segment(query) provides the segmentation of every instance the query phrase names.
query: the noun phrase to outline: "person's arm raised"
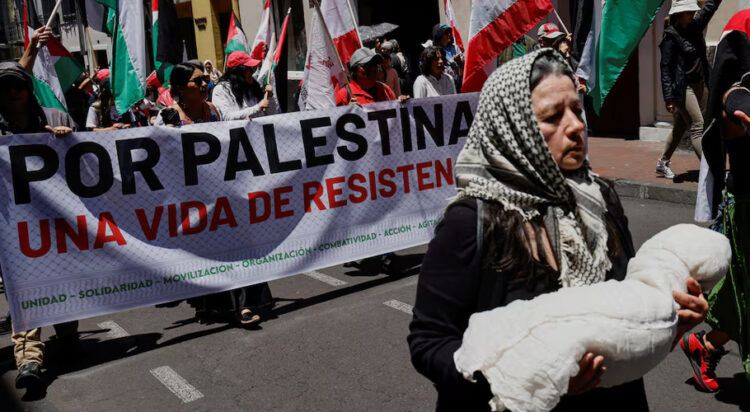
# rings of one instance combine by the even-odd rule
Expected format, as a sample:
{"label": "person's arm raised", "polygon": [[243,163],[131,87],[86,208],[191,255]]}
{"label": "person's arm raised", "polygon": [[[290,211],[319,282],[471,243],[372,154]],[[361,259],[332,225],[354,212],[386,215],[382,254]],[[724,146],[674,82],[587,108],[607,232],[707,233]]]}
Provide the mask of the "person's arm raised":
{"label": "person's arm raised", "polygon": [[38,53],[41,48],[45,46],[52,36],[52,31],[48,27],[43,26],[33,32],[29,44],[19,62],[23,66],[25,70],[31,73]]}

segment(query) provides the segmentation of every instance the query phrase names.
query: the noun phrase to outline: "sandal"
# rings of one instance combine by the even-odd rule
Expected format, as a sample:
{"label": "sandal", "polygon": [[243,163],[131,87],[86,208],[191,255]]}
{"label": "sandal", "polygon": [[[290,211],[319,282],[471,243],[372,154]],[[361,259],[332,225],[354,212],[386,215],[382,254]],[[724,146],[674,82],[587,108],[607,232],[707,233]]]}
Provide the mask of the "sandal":
{"label": "sandal", "polygon": [[256,322],[260,320],[260,316],[249,309],[243,309],[238,316],[238,319],[241,325],[248,325]]}

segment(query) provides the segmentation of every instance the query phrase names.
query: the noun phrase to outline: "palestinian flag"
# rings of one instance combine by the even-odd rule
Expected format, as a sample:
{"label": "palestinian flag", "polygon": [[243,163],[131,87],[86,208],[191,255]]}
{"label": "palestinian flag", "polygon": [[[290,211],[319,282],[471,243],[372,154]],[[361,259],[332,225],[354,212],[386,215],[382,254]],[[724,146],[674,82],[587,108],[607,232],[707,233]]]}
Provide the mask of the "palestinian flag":
{"label": "palestinian flag", "polygon": [[[76,79],[85,71],[80,64],[62,44],[58,39],[52,36],[49,42],[38,53],[32,70],[34,87],[34,95],[43,107],[54,108],[67,111],[67,107],[64,95],[72,86]],[[39,20],[35,10],[33,1],[25,0],[24,5],[25,47],[29,47],[30,39],[35,30],[43,25]]]}
{"label": "palestinian flag", "polygon": [[271,29],[270,0],[267,0],[264,7],[258,31],[252,45],[252,50],[250,53],[251,58],[262,60],[266,57],[266,52],[264,52],[264,46],[268,46],[271,41],[271,35],[272,31]]}
{"label": "palestinian flag", "polygon": [[[720,129],[720,121],[723,110],[723,97],[727,90],[736,82],[742,81],[743,85],[748,86],[750,82],[747,78],[743,80],[743,76],[750,71],[750,9],[746,9],[736,13],[728,22],[717,45],[709,82],[709,95],[704,122],[706,126],[702,139],[703,157],[701,164],[698,192],[695,214],[695,220],[704,222],[713,220],[716,216],[718,211],[718,206],[722,201],[722,191],[725,187],[726,165],[726,156]],[[746,365],[750,368],[750,359]]]}
{"label": "palestinian flag", "polygon": [[173,66],[181,62],[181,43],[179,37],[179,33],[177,13],[173,0],[152,0],[152,28],[155,75],[158,82],[157,86],[167,85]]}
{"label": "palestinian flag", "polygon": [[147,71],[146,67],[147,61],[147,56],[144,36],[145,26],[143,3],[139,1],[119,0],[116,5],[116,20],[113,35],[111,74],[110,81],[118,114],[123,114],[135,104],[144,98],[146,85]]}
{"label": "palestinian flag", "polygon": [[247,52],[247,40],[239,22],[233,11],[231,15],[227,39],[227,43],[224,52],[228,55],[235,51],[242,51]]}
{"label": "palestinian flag", "polygon": [[[268,75],[269,71],[273,72],[276,68],[281,58],[283,50],[291,11],[290,7],[284,20],[278,44],[274,45],[274,39],[271,40],[271,47],[266,55],[258,75],[258,79],[262,85],[268,84]],[[273,82],[273,73],[271,75],[271,82]]]}
{"label": "palestinian flag", "polygon": [[617,79],[623,70],[632,53],[638,46],[641,39],[650,26],[664,0],[642,0],[633,2],[627,1],[606,1],[603,7],[600,21],[590,26],[594,28],[599,27],[599,32],[596,38],[595,54],[592,61],[591,78],[595,82],[590,88],[589,93],[592,97],[594,110],[599,113],[606,97],[613,87]]}

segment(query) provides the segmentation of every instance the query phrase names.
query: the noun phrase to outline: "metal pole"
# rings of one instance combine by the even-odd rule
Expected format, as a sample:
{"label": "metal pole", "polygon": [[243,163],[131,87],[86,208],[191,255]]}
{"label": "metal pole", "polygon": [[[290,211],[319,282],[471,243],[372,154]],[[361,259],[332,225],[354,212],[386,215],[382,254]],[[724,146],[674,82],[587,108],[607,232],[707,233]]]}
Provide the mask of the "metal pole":
{"label": "metal pole", "polygon": [[355,15],[350,0],[346,0],[354,26],[355,26],[355,30],[360,44],[360,47],[363,47],[363,45],[360,33],[358,29],[358,23],[356,18],[355,20]]}

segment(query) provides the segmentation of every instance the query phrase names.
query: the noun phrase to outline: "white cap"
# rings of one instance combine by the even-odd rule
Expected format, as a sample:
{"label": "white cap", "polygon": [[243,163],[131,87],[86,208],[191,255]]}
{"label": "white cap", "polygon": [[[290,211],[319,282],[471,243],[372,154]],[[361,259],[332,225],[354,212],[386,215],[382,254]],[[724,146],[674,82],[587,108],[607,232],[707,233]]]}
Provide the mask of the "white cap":
{"label": "white cap", "polygon": [[696,0],[673,0],[669,11],[669,15],[685,12],[696,12],[700,10]]}

